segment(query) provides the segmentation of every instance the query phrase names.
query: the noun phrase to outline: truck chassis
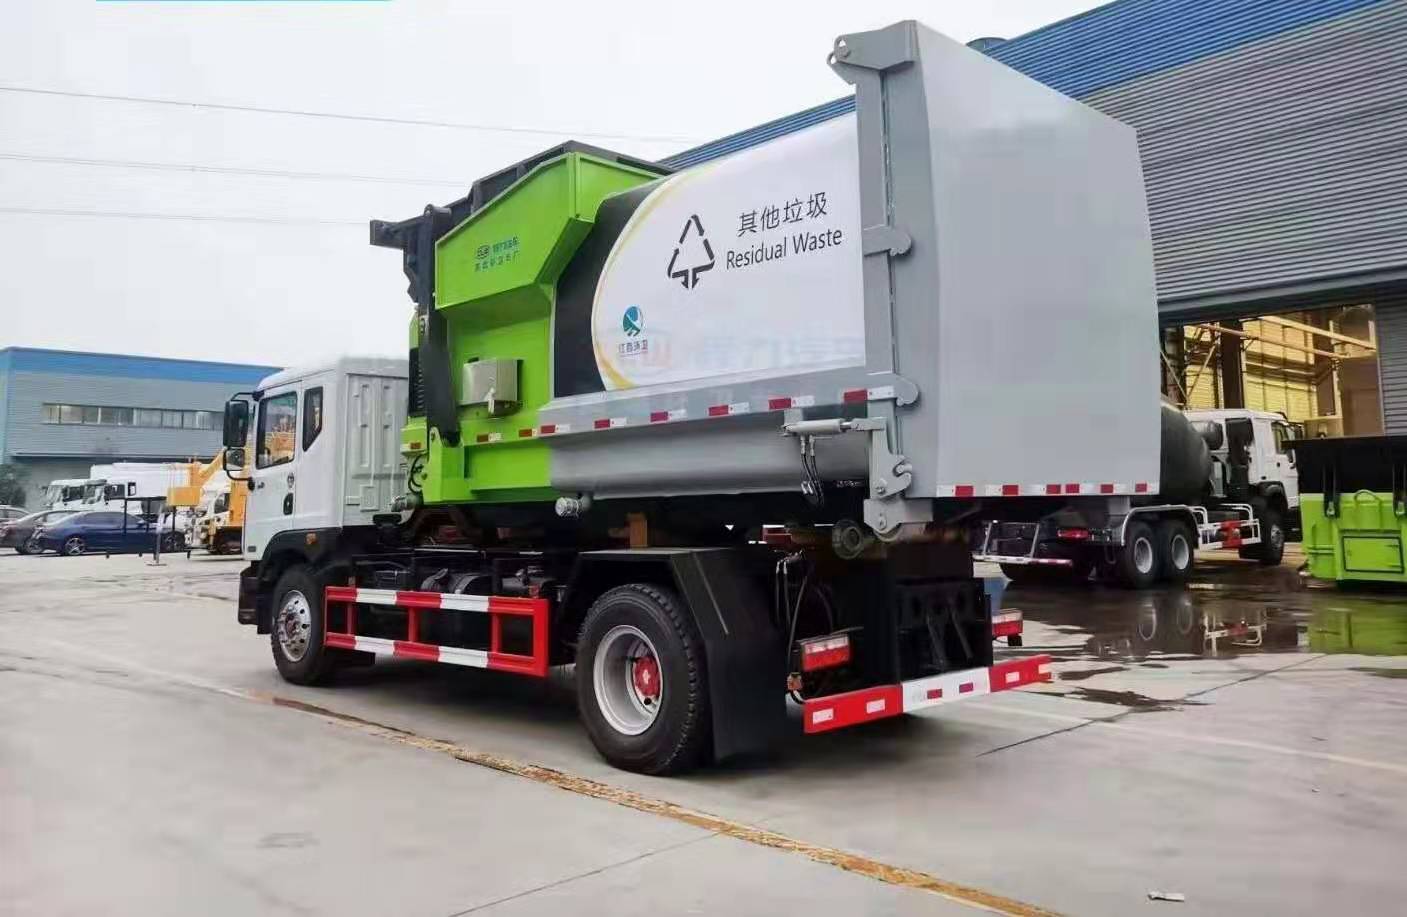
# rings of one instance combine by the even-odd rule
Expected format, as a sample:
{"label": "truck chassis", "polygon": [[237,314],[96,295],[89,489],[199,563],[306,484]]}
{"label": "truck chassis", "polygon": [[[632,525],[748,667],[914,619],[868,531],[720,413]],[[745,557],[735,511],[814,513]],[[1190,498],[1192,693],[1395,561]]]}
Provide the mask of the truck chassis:
{"label": "truck chassis", "polygon": [[974,561],[998,563],[1017,580],[1029,570],[1065,571],[1076,576],[1086,576],[1093,570],[1104,570],[1129,587],[1144,588],[1159,580],[1179,582],[1190,576],[1197,551],[1235,549],[1268,563],[1279,563],[1278,550],[1271,560],[1255,506],[1243,503],[1227,503],[1212,509],[1199,505],[1169,504],[1138,506],[1108,516],[1103,524],[1093,525],[1054,515],[1029,524],[987,520],[974,540],[980,546],[974,553]]}
{"label": "truck chassis", "polygon": [[764,750],[797,727],[786,698],[799,709],[803,733],[824,732],[1050,680],[1050,656],[1035,654],[1007,661],[993,660],[992,640],[1002,636],[1019,646],[1022,613],[1000,607],[999,593],[979,579],[927,575],[924,554],[843,562],[819,548],[786,551],[765,545],[550,551],[438,547],[384,548],[365,544],[332,544],[338,533],[315,533],[318,555],[260,562],[247,570],[241,580],[240,619],[270,634],[275,661],[285,678],[298,684],[323,682],[344,666],[366,665],[378,657],[450,664],[543,679],[552,667],[573,664],[583,722],[604,758],[620,767],[650,773],[674,773],[702,760]]}

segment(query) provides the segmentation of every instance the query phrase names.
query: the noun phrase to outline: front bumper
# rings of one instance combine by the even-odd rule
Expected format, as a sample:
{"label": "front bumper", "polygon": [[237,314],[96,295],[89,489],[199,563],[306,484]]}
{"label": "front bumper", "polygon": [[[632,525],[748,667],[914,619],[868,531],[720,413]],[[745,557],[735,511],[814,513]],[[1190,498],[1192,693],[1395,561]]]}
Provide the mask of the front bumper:
{"label": "front bumper", "polygon": [[806,700],[803,706],[803,728],[806,733],[824,732],[1027,685],[1051,680],[1051,656],[1043,654],[999,663],[987,668],[975,668]]}

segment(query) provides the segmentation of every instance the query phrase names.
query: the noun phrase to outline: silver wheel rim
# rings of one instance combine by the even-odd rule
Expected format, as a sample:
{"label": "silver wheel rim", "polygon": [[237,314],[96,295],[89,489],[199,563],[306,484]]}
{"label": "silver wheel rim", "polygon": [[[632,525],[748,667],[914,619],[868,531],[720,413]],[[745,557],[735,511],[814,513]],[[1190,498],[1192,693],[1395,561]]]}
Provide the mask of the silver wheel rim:
{"label": "silver wheel rim", "polygon": [[1133,544],[1133,559],[1135,568],[1139,573],[1146,574],[1152,571],[1154,563],[1154,551],[1150,540],[1146,538],[1138,538]]}
{"label": "silver wheel rim", "polygon": [[1284,540],[1284,535],[1282,527],[1277,523],[1271,525],[1270,530],[1270,543],[1273,548],[1279,549]]}
{"label": "silver wheel rim", "polygon": [[1185,569],[1189,566],[1191,558],[1190,546],[1185,536],[1178,534],[1172,538],[1170,547],[1171,559],[1175,569],[1180,571]]}
{"label": "silver wheel rim", "polygon": [[75,537],[68,539],[64,544],[64,553],[70,556],[76,556],[82,554],[84,545],[81,538]]}
{"label": "silver wheel rim", "polygon": [[275,624],[275,629],[281,652],[291,662],[299,662],[306,654],[310,643],[312,619],[310,603],[301,592],[294,590],[287,593],[279,609]]}
{"label": "silver wheel rim", "polygon": [[[627,735],[638,735],[646,731],[654,722],[665,696],[665,685],[658,654],[648,637],[636,627],[629,625],[618,625],[607,632],[597,649],[593,663],[593,685],[598,708],[609,725],[618,732]],[[654,695],[648,692],[652,680]]]}

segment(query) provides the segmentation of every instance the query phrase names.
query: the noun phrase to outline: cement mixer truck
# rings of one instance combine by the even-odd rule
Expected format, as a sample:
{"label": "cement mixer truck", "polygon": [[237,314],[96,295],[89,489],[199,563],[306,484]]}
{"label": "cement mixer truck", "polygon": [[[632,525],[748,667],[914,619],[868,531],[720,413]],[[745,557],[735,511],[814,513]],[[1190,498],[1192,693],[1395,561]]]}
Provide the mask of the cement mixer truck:
{"label": "cement mixer truck", "polygon": [[856,112],[685,171],[570,142],[475,181],[466,196],[399,221],[373,221],[371,243],[398,251],[413,303],[406,360],[356,358],[275,374],[225,406],[226,468],[249,483],[237,619],[267,635],[282,677],[303,685],[388,656],[543,678],[553,666],[574,665],[581,720],[602,757],[619,767],[658,775],[767,746],[791,728],[820,733],[1048,680],[1048,657],[994,658],[992,636],[1011,624],[974,568],[969,532],[977,520],[1041,512],[1052,493],[1090,518],[1113,519],[1142,495],[1159,493],[1157,330],[1151,243],[1137,144],[1133,130],[920,25],[910,22],[838,38],[828,63],[856,92]]}

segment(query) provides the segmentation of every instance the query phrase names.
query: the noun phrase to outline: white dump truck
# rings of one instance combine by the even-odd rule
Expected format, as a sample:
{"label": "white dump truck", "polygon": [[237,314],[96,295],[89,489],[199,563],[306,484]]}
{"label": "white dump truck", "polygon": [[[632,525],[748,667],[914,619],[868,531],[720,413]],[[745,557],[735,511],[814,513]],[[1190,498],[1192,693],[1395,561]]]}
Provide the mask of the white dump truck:
{"label": "white dump truck", "polygon": [[1157,329],[1151,242],[1137,142],[1130,128],[911,21],[837,39],[830,66],[856,89],[856,112],[685,172],[570,143],[475,181],[468,196],[397,222],[372,222],[372,243],[398,250],[414,304],[408,361],[353,358],[273,375],[225,407],[226,467],[250,485],[237,618],[267,635],[281,676],[300,685],[385,657],[476,667],[540,679],[551,666],[574,664],[582,721],[598,751],[615,766],[655,774],[766,747],[795,725],[788,697],[807,733],[838,729],[1047,680],[1048,657],[994,658],[992,639],[1015,625],[974,570],[968,533],[976,520],[1041,512],[1056,485],[1064,502],[1093,517],[1126,513],[1135,496],[1159,492]]}

